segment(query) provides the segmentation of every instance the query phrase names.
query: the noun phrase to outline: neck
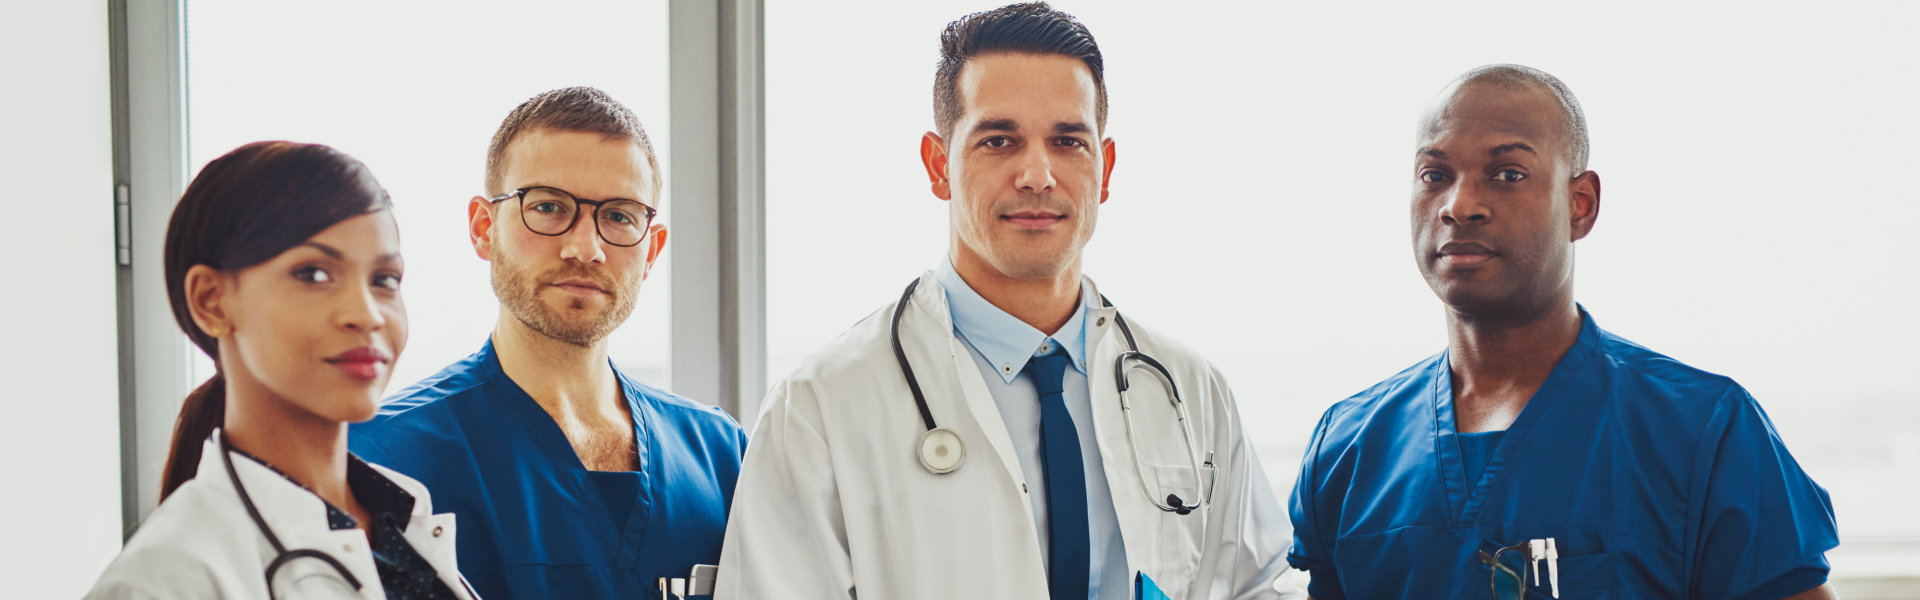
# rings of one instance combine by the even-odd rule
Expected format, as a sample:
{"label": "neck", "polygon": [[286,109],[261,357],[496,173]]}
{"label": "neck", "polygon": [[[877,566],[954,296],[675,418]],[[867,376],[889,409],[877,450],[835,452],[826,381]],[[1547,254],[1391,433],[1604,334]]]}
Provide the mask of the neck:
{"label": "neck", "polygon": [[1449,358],[1457,416],[1472,413],[1494,415],[1493,422],[1480,424],[1471,430],[1504,429],[1500,416],[1509,422],[1547,379],[1558,362],[1578,339],[1582,323],[1577,308],[1569,296],[1537,310],[1506,314],[1496,318],[1480,318],[1450,309],[1448,318]]}
{"label": "neck", "polygon": [[991,304],[1049,336],[1059,331],[1071,318],[1080,303],[1081,281],[1081,266],[1077,259],[1059,274],[1047,278],[1033,279],[1020,279],[1007,276],[962,244],[957,243],[951,255],[956,271],[969,286]]}
{"label": "neck", "polygon": [[329,420],[299,408],[262,387],[251,385],[245,380],[229,377],[227,387],[227,407],[223,427],[230,444],[279,470],[329,503],[350,513],[364,523],[365,517],[347,484],[347,423]]}
{"label": "neck", "polygon": [[566,415],[605,416],[619,420],[624,407],[614,400],[620,397],[617,379],[608,362],[607,342],[604,338],[586,347],[559,341],[533,330],[503,309],[492,339],[496,354],[506,375],[556,419]]}

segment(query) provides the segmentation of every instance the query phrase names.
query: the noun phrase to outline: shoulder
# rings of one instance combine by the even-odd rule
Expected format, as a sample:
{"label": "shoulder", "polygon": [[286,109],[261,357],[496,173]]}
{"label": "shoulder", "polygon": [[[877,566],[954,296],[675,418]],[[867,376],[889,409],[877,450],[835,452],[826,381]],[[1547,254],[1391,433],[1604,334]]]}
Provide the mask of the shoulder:
{"label": "shoulder", "polygon": [[250,537],[251,527],[241,527],[234,519],[246,520],[235,497],[225,489],[197,479],[184,484],[150,514],[98,581],[88,597],[218,597],[217,588],[223,579],[217,571],[249,562],[238,558],[255,551]]}
{"label": "shoulder", "polygon": [[891,316],[894,304],[890,303],[873,312],[801,361],[792,372],[785,377],[779,387],[802,385],[832,387],[841,383],[872,380],[873,376],[873,361],[884,359],[889,364],[893,363],[891,343]]}
{"label": "shoulder", "polygon": [[350,426],[350,443],[356,453],[371,454],[370,462],[384,462],[386,446],[416,443],[429,439],[446,438],[460,419],[458,408],[471,404],[470,399],[483,396],[496,380],[493,369],[486,368],[490,355],[486,348],[453,364],[387,398],[373,419]]}
{"label": "shoulder", "polygon": [[1426,404],[1433,400],[1432,388],[1436,371],[1444,371],[1445,352],[1426,358],[1379,382],[1330,406],[1324,413],[1316,429],[1315,447],[1309,451],[1329,451],[1350,445],[1367,432],[1371,424],[1380,423],[1384,431],[1396,432],[1403,428],[1407,414],[1424,410]]}
{"label": "shoulder", "polygon": [[621,372],[620,377],[622,384],[635,398],[637,402],[649,406],[651,410],[665,418],[671,425],[688,429],[719,434],[728,438],[743,437],[742,429],[736,420],[719,407],[698,402],[632,378]]}
{"label": "shoulder", "polygon": [[1741,410],[1750,405],[1756,411],[1758,406],[1746,389],[1730,377],[1695,367],[1609,332],[1600,330],[1594,356],[1606,370],[1607,380],[1617,387],[1611,397],[1621,404],[1618,409],[1645,415],[1641,420],[1697,431],[1731,411]]}

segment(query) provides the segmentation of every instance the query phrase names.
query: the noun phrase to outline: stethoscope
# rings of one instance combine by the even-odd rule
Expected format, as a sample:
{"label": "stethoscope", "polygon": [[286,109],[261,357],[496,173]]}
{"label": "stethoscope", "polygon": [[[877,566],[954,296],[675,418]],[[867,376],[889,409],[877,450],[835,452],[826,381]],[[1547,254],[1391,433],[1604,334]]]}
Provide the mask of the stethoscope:
{"label": "stethoscope", "polygon": [[[1163,511],[1184,515],[1201,508],[1202,502],[1188,502],[1171,492],[1163,499],[1157,498],[1147,484],[1134,429],[1128,392],[1131,386],[1128,377],[1134,370],[1146,369],[1159,376],[1169,390],[1169,400],[1176,411],[1186,444],[1195,490],[1205,489],[1206,502],[1210,502],[1212,486],[1202,487],[1202,463],[1198,456],[1188,411],[1169,370],[1158,360],[1140,351],[1137,342],[1123,317],[1115,313],[1115,322],[1126,339],[1129,350],[1119,354],[1115,361],[1116,385],[1140,489],[1150,502]],[[917,279],[907,286],[895,308],[890,325],[890,340],[894,354],[915,401],[926,431],[918,441],[918,458],[925,469],[934,474],[946,474],[957,470],[965,460],[965,448],[958,434],[937,425],[904,351],[899,333],[901,320],[919,282]],[[1204,465],[1217,476],[1212,452],[1208,452]],[[1102,295],[1102,307],[1111,308],[1112,304]]]}
{"label": "stethoscope", "polygon": [[[361,582],[336,558],[319,550],[307,548],[287,550],[264,520],[242,483],[233,464],[231,449],[224,431],[218,431],[217,435],[226,471],[237,494],[251,519],[276,553],[263,572],[270,600],[279,598],[274,588],[274,576],[280,568],[296,560],[304,558],[318,559],[332,567],[339,576],[357,592],[363,587]],[[470,597],[478,597],[462,576],[461,581],[468,591]]]}

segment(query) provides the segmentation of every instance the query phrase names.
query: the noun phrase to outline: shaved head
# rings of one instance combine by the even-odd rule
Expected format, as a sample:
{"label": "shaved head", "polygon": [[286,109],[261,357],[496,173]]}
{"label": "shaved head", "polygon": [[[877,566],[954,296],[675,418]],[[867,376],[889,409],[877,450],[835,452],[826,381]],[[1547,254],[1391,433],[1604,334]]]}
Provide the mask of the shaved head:
{"label": "shaved head", "polygon": [[1421,122],[1422,138],[1431,129],[1465,88],[1478,85],[1496,85],[1518,90],[1536,90],[1550,95],[1561,106],[1560,135],[1563,142],[1569,177],[1577,176],[1587,170],[1589,151],[1588,127],[1578,100],[1567,85],[1551,74],[1526,66],[1510,64],[1496,64],[1475,68],[1457,77],[1444,88]]}

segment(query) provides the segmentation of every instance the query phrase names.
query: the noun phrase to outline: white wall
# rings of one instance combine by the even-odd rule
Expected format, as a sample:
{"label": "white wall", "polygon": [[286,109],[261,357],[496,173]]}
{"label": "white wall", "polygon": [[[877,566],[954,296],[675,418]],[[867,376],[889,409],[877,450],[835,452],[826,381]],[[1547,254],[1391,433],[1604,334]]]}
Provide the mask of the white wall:
{"label": "white wall", "polygon": [[0,8],[0,21],[12,25],[0,40],[0,73],[8,90],[0,98],[0,172],[6,209],[0,219],[0,383],[0,453],[7,465],[0,477],[0,579],[12,599],[80,596],[120,547],[121,514],[120,499],[109,56],[106,2],[8,2]]}

